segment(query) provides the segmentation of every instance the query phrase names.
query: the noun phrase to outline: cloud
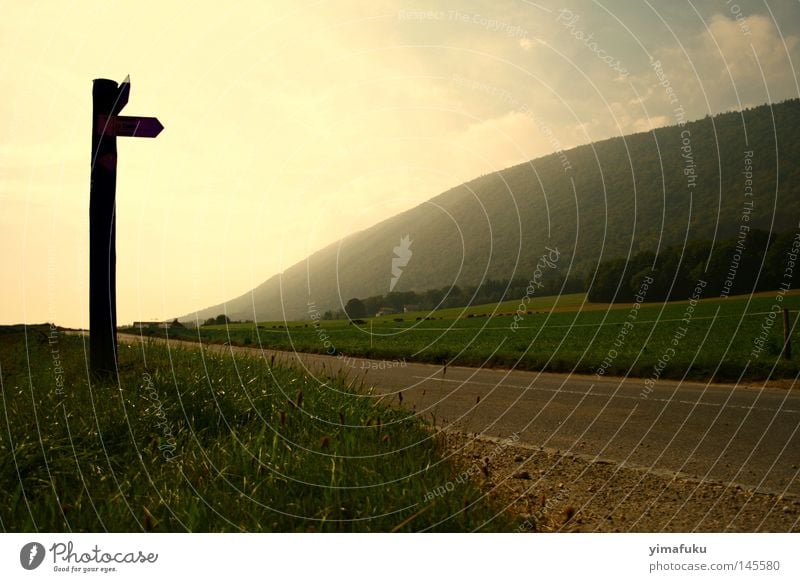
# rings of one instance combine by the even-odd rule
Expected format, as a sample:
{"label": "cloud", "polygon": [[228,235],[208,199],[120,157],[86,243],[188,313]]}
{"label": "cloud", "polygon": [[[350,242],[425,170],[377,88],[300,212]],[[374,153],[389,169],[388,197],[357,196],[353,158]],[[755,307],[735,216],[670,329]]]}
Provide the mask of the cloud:
{"label": "cloud", "polygon": [[558,149],[566,149],[572,145],[560,143],[564,136],[554,128],[551,128],[532,114],[522,111],[510,111],[497,117],[470,124],[465,130],[455,137],[454,141],[477,158],[485,157],[484,161],[488,170],[506,167],[549,154]]}
{"label": "cloud", "polygon": [[798,38],[794,36],[782,37],[771,19],[763,15],[752,15],[739,23],[722,15],[715,15],[703,40],[704,49],[713,52],[719,50],[736,85],[746,87],[751,83],[762,84],[762,69],[768,85],[779,84],[791,78],[787,73],[791,70],[790,55],[797,56]]}
{"label": "cloud", "polygon": [[[706,28],[684,43],[683,47],[673,44],[654,51],[655,57],[660,60],[683,106],[695,114],[713,112],[760,104],[770,100],[777,101],[797,94],[796,82],[791,67],[792,61],[800,59],[798,48],[800,41],[796,36],[782,34],[768,16],[756,14],[737,20],[722,14],[715,14],[708,20]],[[655,91],[662,98],[664,93]]]}
{"label": "cloud", "polygon": [[595,115],[589,120],[569,125],[564,133],[567,137],[567,141],[577,144],[590,142],[609,135],[618,136],[649,131],[675,123],[673,119],[666,115],[652,113],[643,109],[640,102],[629,103],[611,102],[606,115]]}

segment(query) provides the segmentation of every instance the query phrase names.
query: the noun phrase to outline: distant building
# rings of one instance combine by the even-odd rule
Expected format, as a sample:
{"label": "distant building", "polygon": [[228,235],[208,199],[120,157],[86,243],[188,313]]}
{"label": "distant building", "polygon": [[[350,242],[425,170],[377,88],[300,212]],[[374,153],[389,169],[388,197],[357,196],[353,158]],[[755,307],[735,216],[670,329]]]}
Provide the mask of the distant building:
{"label": "distant building", "polygon": [[390,315],[396,313],[396,310],[390,307],[381,307],[377,313],[376,312],[376,317],[380,317],[386,315]]}
{"label": "distant building", "polygon": [[421,306],[417,305],[405,305],[403,309],[403,313],[422,311],[422,310]]}

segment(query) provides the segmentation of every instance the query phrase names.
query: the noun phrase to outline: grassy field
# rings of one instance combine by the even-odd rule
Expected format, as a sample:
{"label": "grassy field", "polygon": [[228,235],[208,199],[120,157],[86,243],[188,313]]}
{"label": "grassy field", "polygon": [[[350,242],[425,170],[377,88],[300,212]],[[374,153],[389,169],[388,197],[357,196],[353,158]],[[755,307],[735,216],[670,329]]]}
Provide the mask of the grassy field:
{"label": "grassy field", "polygon": [[[6,532],[61,531],[206,531],[513,531],[517,524],[488,505],[477,485],[456,480],[457,469],[441,458],[442,444],[427,431],[420,420],[405,412],[377,405],[371,396],[342,377],[318,381],[293,368],[251,357],[227,357],[193,349],[168,350],[151,342],[143,347],[120,346],[120,382],[88,382],[85,337],[62,335],[46,327],[0,332],[0,530]],[[432,496],[430,492],[446,486],[447,494]]]}
{"label": "grassy field", "polygon": [[[365,324],[351,325],[344,321],[274,322],[204,326],[199,329],[169,330],[171,337],[319,353],[338,353],[382,359],[398,359],[477,366],[498,366],[534,370],[638,376],[727,380],[796,377],[800,353],[789,361],[782,359],[783,331],[781,315],[769,315],[776,303],[776,293],[763,293],[750,296],[702,299],[695,304],[685,301],[663,304],[621,305],[589,304],[581,294],[533,299],[515,319],[518,301],[425,313],[402,314],[369,319]],[[800,295],[794,290],[786,294],[778,305],[795,310],[800,309]],[[800,352],[800,331],[795,326],[791,339]]]}

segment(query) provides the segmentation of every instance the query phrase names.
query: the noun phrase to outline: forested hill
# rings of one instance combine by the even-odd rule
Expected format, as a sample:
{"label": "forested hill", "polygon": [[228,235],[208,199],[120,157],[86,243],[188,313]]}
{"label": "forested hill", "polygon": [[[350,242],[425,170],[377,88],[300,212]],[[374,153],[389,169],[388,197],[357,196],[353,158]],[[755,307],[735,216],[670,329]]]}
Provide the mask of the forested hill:
{"label": "forested hill", "polygon": [[[546,246],[559,249],[558,271],[583,282],[602,261],[682,244],[689,240],[731,239],[738,234],[746,201],[751,203],[748,225],[767,231],[787,232],[796,228],[800,217],[800,101],[793,100],[710,117],[685,124],[593,143],[524,163],[468,182],[318,252],[241,297],[181,318],[202,320],[226,311],[232,319],[276,320],[308,317],[308,301],[320,309],[338,309],[351,297],[366,297],[388,293],[392,276],[392,260],[402,237],[409,236],[411,254],[393,290],[424,290],[447,285],[475,285],[485,277],[496,279],[523,279],[531,276]],[[752,195],[745,196],[745,179],[751,179]]]}

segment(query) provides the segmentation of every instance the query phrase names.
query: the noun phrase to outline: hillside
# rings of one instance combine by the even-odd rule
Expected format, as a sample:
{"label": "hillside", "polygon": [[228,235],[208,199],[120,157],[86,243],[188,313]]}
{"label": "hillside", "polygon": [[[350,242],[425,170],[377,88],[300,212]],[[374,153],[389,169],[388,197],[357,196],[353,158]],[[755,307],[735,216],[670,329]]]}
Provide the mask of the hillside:
{"label": "hillside", "polygon": [[[389,291],[394,251],[402,236],[410,236],[412,254],[394,289],[400,291],[479,283],[484,276],[496,279],[530,278],[546,246],[559,249],[558,271],[578,278],[592,275],[600,261],[683,243],[688,240],[733,238],[738,232],[745,200],[754,201],[749,226],[769,231],[785,232],[796,228],[800,217],[800,99],[738,112],[727,113],[677,126],[597,142],[527,162],[462,184],[416,207],[322,249],[239,298],[181,317],[183,321],[208,318],[224,311],[233,319],[277,320],[309,318],[308,302],[320,310],[341,308],[349,298],[384,294]],[[744,169],[751,162],[753,197],[744,198]],[[563,168],[564,155],[569,162],[569,170]],[[754,152],[746,162],[744,152]]]}

